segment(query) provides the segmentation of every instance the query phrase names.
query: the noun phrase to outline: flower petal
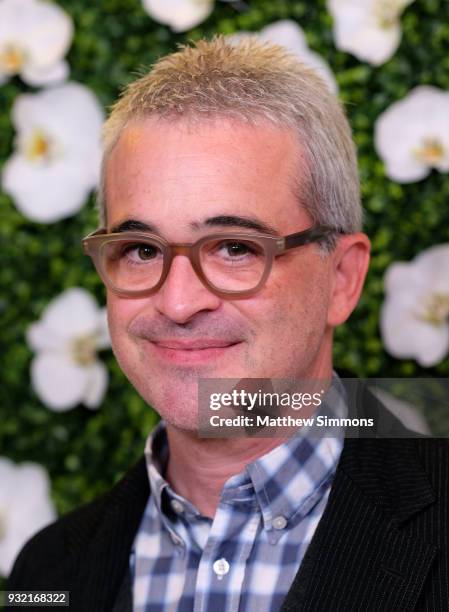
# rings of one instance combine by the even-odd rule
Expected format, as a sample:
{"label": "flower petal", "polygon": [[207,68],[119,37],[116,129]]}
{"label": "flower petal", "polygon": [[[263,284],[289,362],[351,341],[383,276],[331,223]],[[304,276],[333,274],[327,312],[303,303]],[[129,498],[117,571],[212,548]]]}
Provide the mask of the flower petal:
{"label": "flower petal", "polygon": [[350,38],[344,39],[344,43],[337,45],[337,47],[352,54],[360,60],[365,61],[373,65],[378,66],[390,59],[398,47],[401,37],[401,31],[398,26],[384,30],[379,29],[370,24],[354,32]]}
{"label": "flower petal", "polygon": [[405,310],[402,305],[394,300],[387,300],[382,307],[380,320],[381,334],[386,350],[393,356],[401,359],[412,358],[425,368],[438,364],[445,356],[449,350],[449,325],[436,326],[421,320],[411,310]]}
{"label": "flower petal", "polygon": [[59,335],[55,334],[54,330],[50,329],[47,325],[39,321],[30,325],[26,332],[26,339],[29,346],[35,352],[47,350],[56,351],[61,350],[61,339]]}
{"label": "flower petal", "polygon": [[67,62],[63,60],[53,64],[50,68],[42,67],[32,64],[25,66],[21,74],[23,80],[31,86],[43,86],[56,83],[61,82],[67,79],[70,71]]}
{"label": "flower petal", "polygon": [[214,4],[214,0],[143,0],[143,7],[154,20],[170,26],[173,31],[178,32],[182,32],[190,29],[199,24],[209,17],[213,10]]}
{"label": "flower petal", "polygon": [[413,299],[417,296],[428,291],[428,283],[426,278],[415,264],[415,261],[411,262],[395,262],[389,266],[385,274],[384,281],[385,290],[388,295],[394,295],[396,299],[409,299],[410,295]]}
{"label": "flower petal", "polygon": [[53,70],[54,64],[59,64],[70,46],[73,35],[73,24],[71,19],[65,11],[55,3],[38,0],[1,0],[0,5],[0,48],[4,45],[13,45],[23,52],[25,60],[23,65],[18,67],[18,72],[31,84],[42,84],[27,79],[27,74],[31,67],[41,70],[42,74]]}
{"label": "flower petal", "polygon": [[5,530],[5,534],[0,540],[0,575],[6,576],[10,573],[14,561],[18,553],[27,540],[39,530],[56,518],[56,512],[50,497],[50,483],[46,470],[38,464],[28,462],[17,465],[6,458],[0,457],[0,481],[2,485],[0,489],[0,523]]}
{"label": "flower petal", "polygon": [[361,32],[359,37],[354,37],[352,46],[353,48],[352,53],[358,58],[376,66],[383,64],[393,56],[399,45],[401,38],[401,28],[397,26],[384,31],[373,27],[368,27]]}
{"label": "flower petal", "polygon": [[413,264],[421,278],[424,279],[427,286],[432,288],[433,292],[446,293],[449,297],[449,244],[441,244],[429,248],[419,254],[415,259]]}
{"label": "flower petal", "polygon": [[430,248],[422,252],[411,262],[396,262],[389,267],[384,278],[386,297],[381,311],[380,324],[383,341],[387,350],[397,358],[413,358],[426,367],[439,363],[449,351],[449,320],[445,323],[445,314],[449,314],[449,244],[442,244]]}
{"label": "flower petal", "polygon": [[361,60],[366,61],[374,65],[380,65],[389,59],[397,49],[401,36],[399,21],[400,14],[406,5],[410,4],[413,0],[403,0],[395,5],[373,0],[328,0],[327,6],[334,19],[334,25],[333,29],[335,42],[337,48],[351,53]]}
{"label": "flower petal", "polygon": [[419,181],[427,177],[430,173],[430,169],[424,165],[416,161],[412,159],[401,161],[395,161],[388,158],[385,163],[386,174],[393,180],[399,183],[405,184]]}
{"label": "flower petal", "polygon": [[[381,114],[375,123],[375,147],[379,155],[384,161],[388,175],[399,182],[409,182],[420,180],[429,174],[431,167],[435,167],[443,171],[449,170],[449,93],[430,86],[420,86],[411,91],[405,98],[394,103]],[[428,162],[419,156],[419,152],[426,143],[437,143],[433,146],[441,147],[441,154]]]}
{"label": "flower petal", "polygon": [[263,41],[275,43],[283,46],[291,52],[298,56],[301,61],[309,67],[315,70],[318,75],[323,79],[334,93],[338,92],[338,87],[334,76],[327,62],[317,53],[309,49],[304,32],[295,21],[286,19],[275,22],[267,26],[260,31],[259,38]]}
{"label": "flower petal", "polygon": [[431,326],[424,331],[424,329],[419,339],[419,346],[416,351],[416,361],[423,367],[431,367],[440,363],[445,358],[449,351],[449,326],[446,325],[438,328]]}
{"label": "flower petal", "polygon": [[72,21],[68,14],[56,3],[37,0],[13,0],[17,3],[22,4],[26,18],[21,17],[20,28],[21,39],[26,46],[27,51],[32,59],[32,63],[42,67],[50,67],[61,59],[69,49],[72,39],[74,30]]}
{"label": "flower petal", "polygon": [[[103,113],[98,101],[89,89],[77,83],[70,83],[35,94],[18,95],[12,110],[12,118],[17,130],[17,150],[5,164],[3,174],[3,189],[12,196],[21,212],[32,220],[47,223],[59,220],[75,213],[82,207],[90,191],[98,182],[101,156],[100,137]],[[39,145],[36,152],[33,143],[36,138]]]}
{"label": "flower petal", "polygon": [[308,49],[307,41],[304,32],[296,22],[289,19],[285,19],[274,22],[265,27],[260,31],[259,38],[265,41],[279,44],[289,49],[292,53],[300,55],[303,52]]}
{"label": "flower petal", "polygon": [[108,373],[106,368],[102,362],[98,361],[88,367],[88,375],[87,382],[83,398],[84,405],[89,408],[94,409],[99,407],[104,397],[108,383]]}
{"label": "flower petal", "polygon": [[98,328],[98,309],[96,301],[89,292],[81,288],[76,287],[68,289],[52,300],[48,305],[42,317],[42,324],[60,338],[75,338],[97,333]]}
{"label": "flower petal", "polygon": [[318,54],[308,48],[305,36],[302,30],[298,24],[292,20],[280,20],[269,25],[262,29],[259,33],[255,32],[242,31],[226,36],[227,40],[233,44],[238,44],[244,40],[250,38],[258,38],[263,41],[281,45],[294,54],[307,66],[315,71],[324,81],[333,93],[338,93],[338,86],[332,71],[326,61]]}
{"label": "flower petal", "polygon": [[37,355],[33,360],[31,366],[31,376],[33,389],[44,404],[52,410],[59,412],[68,410],[82,402],[88,378],[88,369],[77,365],[64,353],[49,353],[45,352]]}
{"label": "flower petal", "polygon": [[2,180],[2,189],[13,199],[16,206],[23,215],[32,221],[43,223],[52,223],[77,213],[84,205],[90,192],[95,184],[84,170],[84,166],[77,164],[62,161],[48,165],[39,166],[18,155],[14,155],[4,164]]}
{"label": "flower petal", "polygon": [[[14,103],[12,110],[12,119],[19,136],[19,142],[23,134],[27,135],[38,127],[43,132],[50,135],[53,139],[61,143],[61,153],[63,158],[80,161],[84,160],[84,165],[87,171],[89,165],[95,165],[101,157],[101,141],[100,137],[104,114],[98,100],[91,90],[80,83],[70,82],[69,83],[33,94],[23,94],[18,96]],[[98,168],[92,176],[98,177]]]}

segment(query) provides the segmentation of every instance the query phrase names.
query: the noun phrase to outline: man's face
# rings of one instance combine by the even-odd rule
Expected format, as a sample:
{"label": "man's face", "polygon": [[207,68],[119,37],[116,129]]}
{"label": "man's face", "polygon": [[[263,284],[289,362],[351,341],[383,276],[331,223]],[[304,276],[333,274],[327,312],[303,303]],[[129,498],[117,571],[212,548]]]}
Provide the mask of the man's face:
{"label": "man's face", "polygon": [[[275,260],[267,283],[255,296],[243,299],[223,299],[210,292],[197,277],[187,257],[180,255],[174,258],[169,275],[159,292],[144,298],[123,298],[108,292],[109,325],[115,354],[125,374],[144,399],[155,408],[169,424],[188,430],[197,429],[197,386],[199,378],[289,378],[330,376],[331,366],[331,332],[326,322],[332,283],[330,257],[320,257],[316,245],[308,245],[288,252]],[[239,219],[268,226],[282,236],[311,227],[310,219],[293,194],[293,174],[297,170],[300,153],[298,145],[289,132],[269,125],[255,127],[221,119],[193,127],[179,122],[149,119],[126,128],[114,149],[107,167],[107,210],[109,231],[130,220],[148,224],[156,234],[173,243],[194,242],[206,234],[233,231],[261,233],[239,225]],[[223,216],[236,218],[235,225],[223,225]]]}

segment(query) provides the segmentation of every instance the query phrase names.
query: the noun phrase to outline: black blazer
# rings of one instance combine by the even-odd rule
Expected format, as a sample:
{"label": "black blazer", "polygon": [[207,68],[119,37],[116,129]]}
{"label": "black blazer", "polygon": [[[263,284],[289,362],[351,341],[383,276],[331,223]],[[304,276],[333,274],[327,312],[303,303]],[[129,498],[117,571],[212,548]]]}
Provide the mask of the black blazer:
{"label": "black blazer", "polygon": [[[346,438],[327,505],[281,611],[327,612],[404,611],[449,611],[449,442],[444,439],[414,438]],[[34,536],[25,546],[16,561],[6,588],[29,590],[70,590],[70,612],[123,612],[131,610],[131,587],[128,570],[130,550],[149,495],[144,457],[105,495],[63,517]],[[405,433],[400,425],[369,392],[364,392],[363,403],[366,415],[381,416],[387,432]]]}

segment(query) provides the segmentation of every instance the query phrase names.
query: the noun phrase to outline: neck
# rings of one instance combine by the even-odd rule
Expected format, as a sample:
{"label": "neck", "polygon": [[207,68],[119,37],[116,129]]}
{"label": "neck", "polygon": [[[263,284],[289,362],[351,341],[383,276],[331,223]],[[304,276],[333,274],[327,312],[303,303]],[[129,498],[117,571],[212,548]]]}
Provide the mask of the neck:
{"label": "neck", "polygon": [[241,472],[247,464],[251,463],[283,442],[283,438],[261,438],[248,440],[248,438],[224,439],[200,439],[196,434],[179,430],[167,425],[167,432],[170,450],[170,454],[166,478],[176,492],[193,503],[204,516],[213,518],[215,514],[225,482],[232,476]]}
{"label": "neck", "polygon": [[[170,451],[166,477],[174,491],[195,505],[204,516],[214,518],[224,484],[230,477],[243,471],[248,464],[256,460],[284,442],[285,438],[281,437],[271,438],[210,438],[199,438],[196,432],[181,430],[167,423],[167,433]],[[301,377],[313,379],[330,380],[332,376],[332,365],[329,361],[328,367],[323,364],[313,372]]]}

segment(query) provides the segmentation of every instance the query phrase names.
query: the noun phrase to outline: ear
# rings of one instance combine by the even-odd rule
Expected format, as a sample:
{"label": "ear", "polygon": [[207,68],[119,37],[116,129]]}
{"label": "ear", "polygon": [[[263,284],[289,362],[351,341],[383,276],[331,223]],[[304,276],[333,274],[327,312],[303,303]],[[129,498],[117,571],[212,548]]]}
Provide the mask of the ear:
{"label": "ear", "polygon": [[333,276],[332,291],[330,298],[327,323],[332,327],[338,326],[346,321],[356,306],[362,290],[369,264],[370,242],[365,233],[355,233],[341,236],[335,250],[330,256],[332,260],[332,268],[331,272]]}

